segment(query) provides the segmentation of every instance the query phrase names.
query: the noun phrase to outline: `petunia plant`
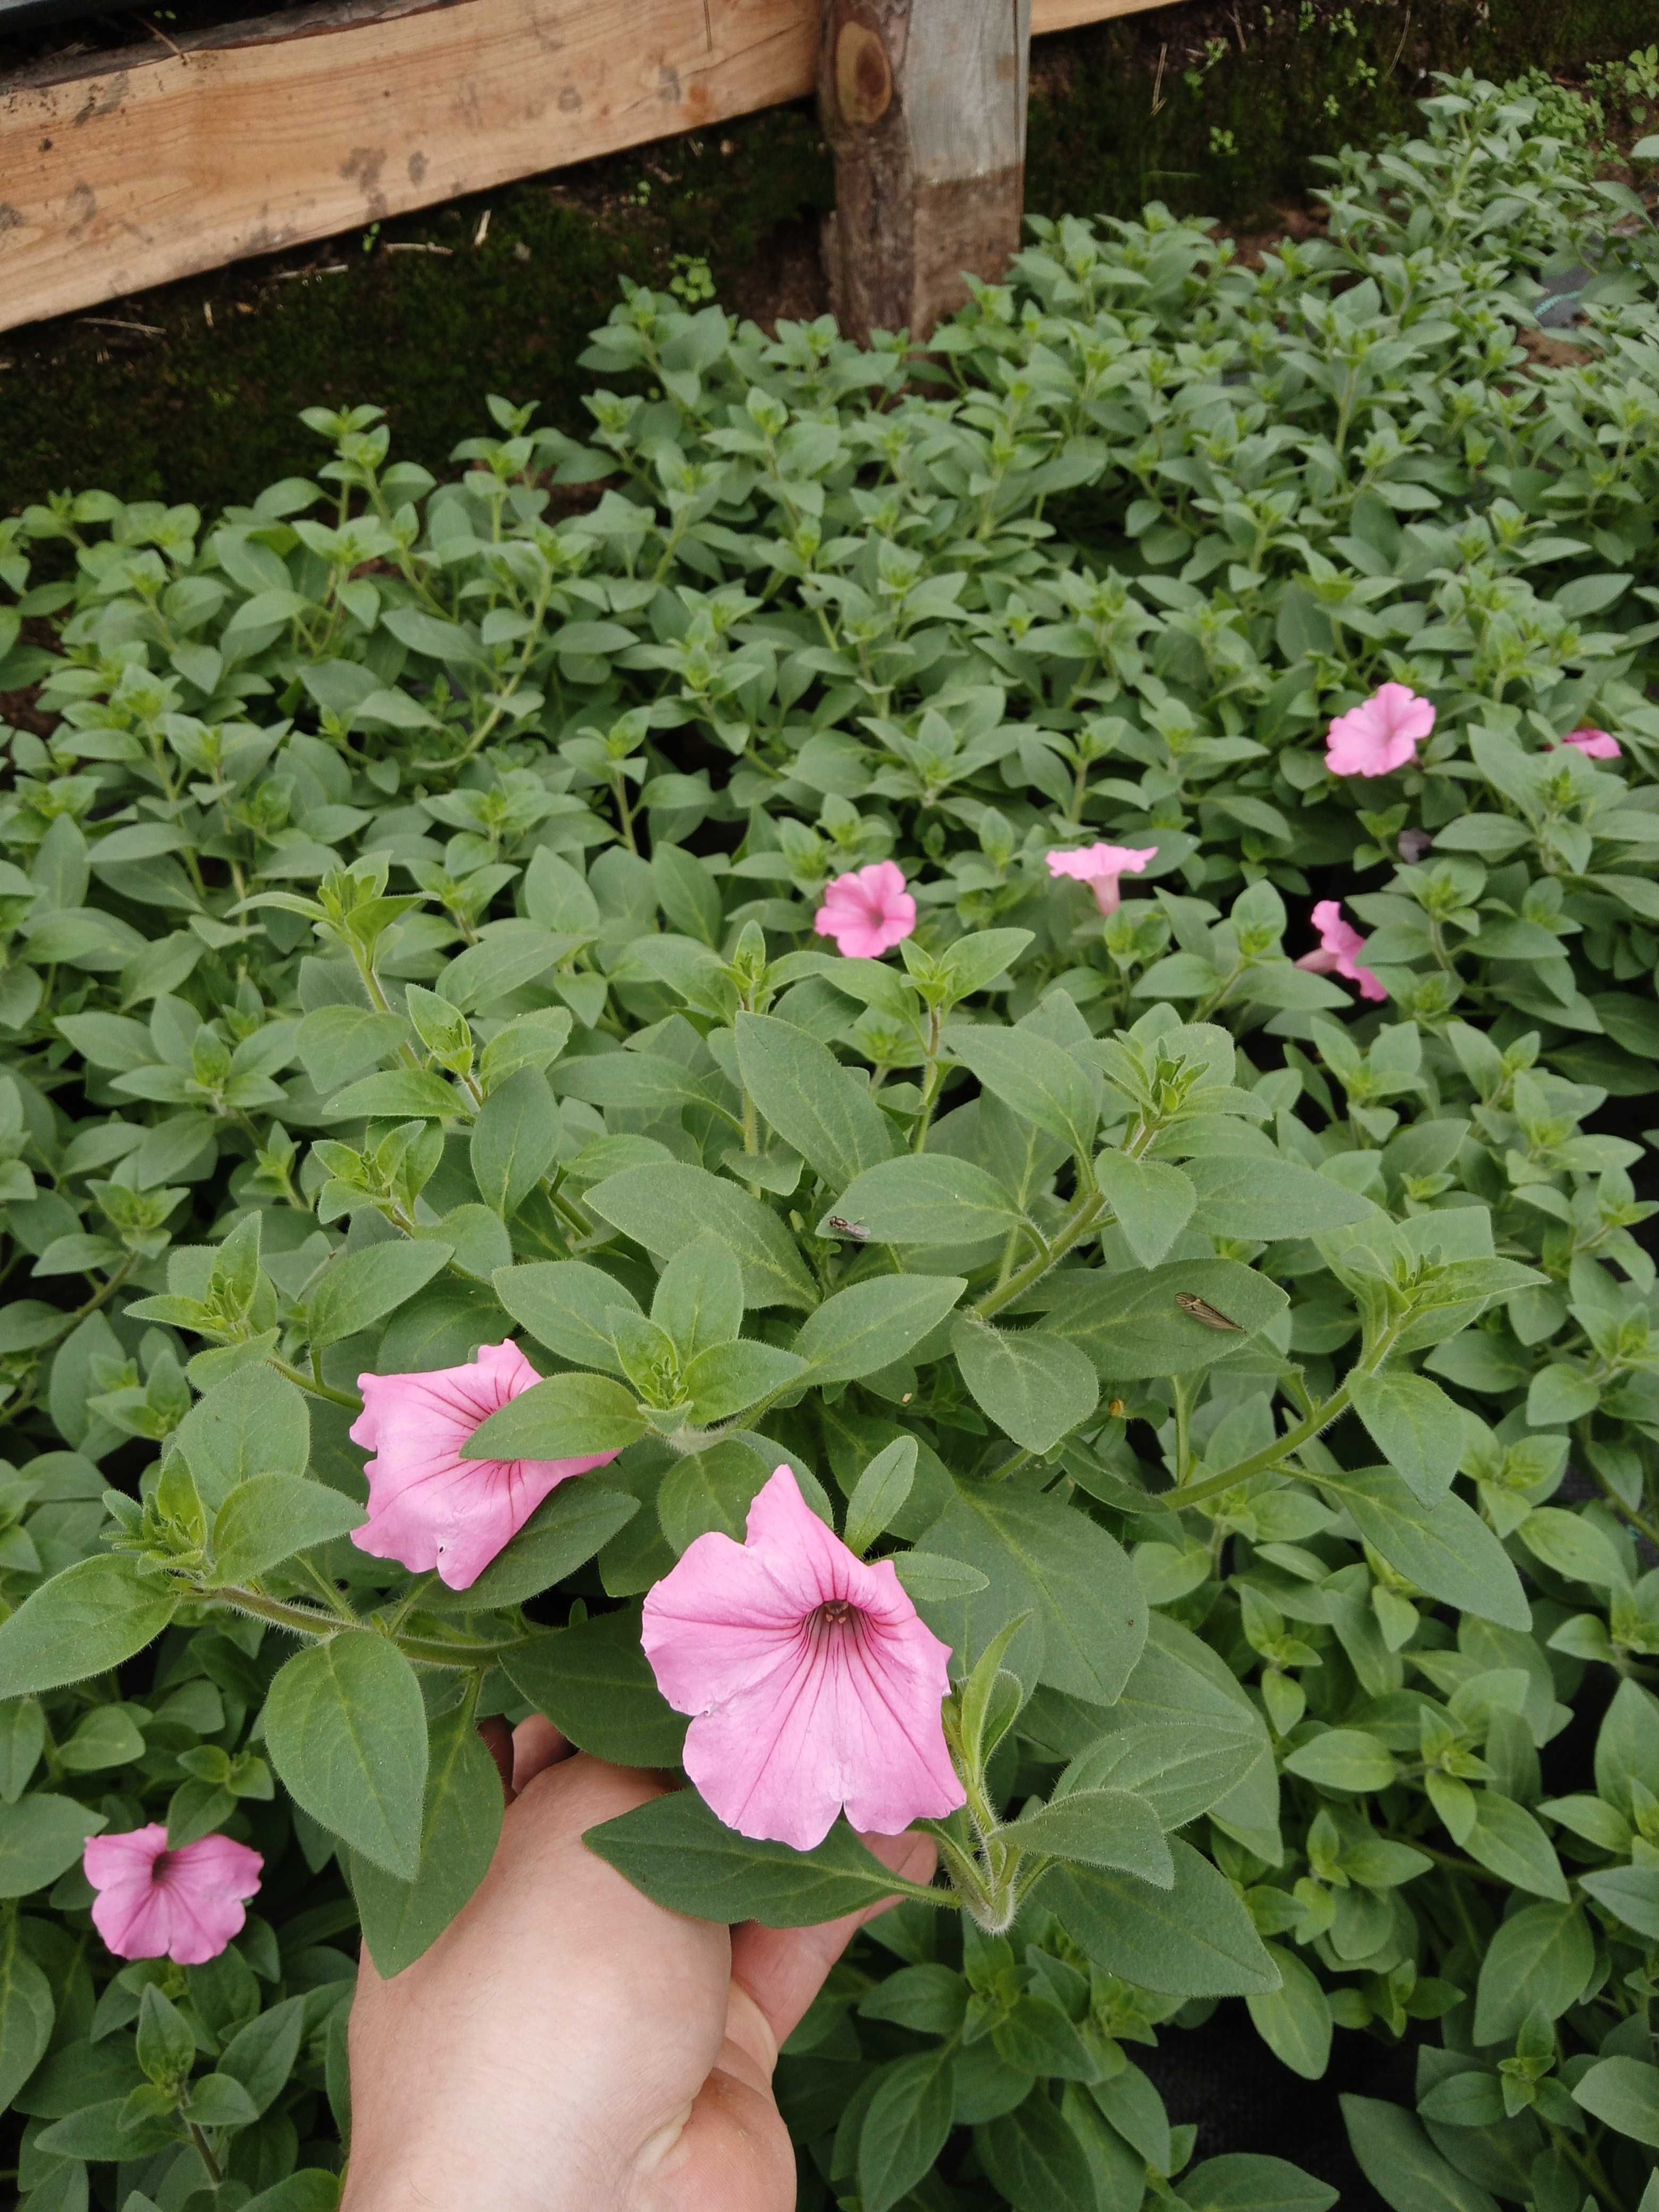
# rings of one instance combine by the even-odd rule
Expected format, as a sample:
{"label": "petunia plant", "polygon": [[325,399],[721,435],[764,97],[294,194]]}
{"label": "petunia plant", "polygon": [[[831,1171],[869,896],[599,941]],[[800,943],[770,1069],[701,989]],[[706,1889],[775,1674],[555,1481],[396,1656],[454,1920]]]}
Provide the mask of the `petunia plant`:
{"label": "petunia plant", "polygon": [[[395,1974],[464,1910],[495,1848],[502,1797],[479,1721],[544,1713],[579,1747],[676,1784],[588,1842],[653,1898],[710,1918],[806,1924],[900,1893],[830,1983],[780,2062],[807,2207],[1312,2212],[1332,2191],[1284,2159],[1198,2147],[1170,2051],[1210,2016],[1310,2083],[1346,2048],[1353,2153],[1394,2212],[1651,2212],[1659,1829],[1659,1353],[1649,1223],[1655,933],[1655,260],[1626,185],[1595,179],[1553,94],[1460,84],[1428,103],[1417,138],[1334,168],[1328,236],[1242,265],[1203,228],[1171,221],[1055,224],[915,362],[635,293],[595,340],[592,434],[579,442],[501,400],[447,484],[396,461],[374,409],[313,416],[331,458],[222,517],[77,494],[0,526],[10,784],[0,801],[0,2075],[32,2212],[331,2212],[350,2124],[343,2033],[358,1939]],[[1595,258],[1582,362],[1534,362],[1521,341],[1559,256]],[[860,1839],[920,1826],[938,1846],[936,1881],[898,1883]]]}

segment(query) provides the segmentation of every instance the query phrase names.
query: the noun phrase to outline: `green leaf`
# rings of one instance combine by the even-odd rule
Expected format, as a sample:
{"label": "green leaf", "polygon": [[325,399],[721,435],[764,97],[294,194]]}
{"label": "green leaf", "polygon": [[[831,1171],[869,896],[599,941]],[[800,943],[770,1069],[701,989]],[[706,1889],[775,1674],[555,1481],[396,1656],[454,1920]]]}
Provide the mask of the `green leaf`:
{"label": "green leaf", "polygon": [[137,2034],[137,2051],[141,2067],[151,2082],[160,2084],[188,2077],[196,2058],[196,2036],[189,2022],[158,1987],[152,1984],[143,1989]]}
{"label": "green leaf", "polygon": [[0,1800],[9,1805],[18,1801],[39,1763],[45,1740],[45,1717],[39,1702],[33,1698],[21,1698],[0,1705]]}
{"label": "green leaf", "polygon": [[866,2109],[858,2142],[858,2182],[864,2212],[887,2212],[931,2171],[951,2131],[953,2112],[952,2045],[947,2042],[892,2063],[882,2070],[874,2094]]}
{"label": "green leaf", "polygon": [[1659,2147],[1659,2067],[1628,2056],[1617,2056],[1597,2060],[1577,2083],[1571,2094],[1581,2106],[1624,2136],[1651,2147]]}
{"label": "green leaf", "polygon": [[1059,1139],[1078,1155],[1085,1158],[1098,1118],[1100,1088],[1071,1053],[1026,1024],[1008,1028],[951,1023],[944,1036],[948,1054],[1015,1113]]}
{"label": "green leaf", "polygon": [[861,1557],[901,1512],[914,1485],[919,1449],[916,1437],[902,1435],[875,1456],[860,1474],[847,1504],[844,1540]]}
{"label": "green leaf", "polygon": [[1396,1764],[1386,1746],[1376,1737],[1357,1729],[1327,1729],[1285,1755],[1283,1763],[1285,1770],[1318,1785],[1357,1794],[1387,1789],[1396,1778]]}
{"label": "green leaf", "polygon": [[1148,1801],[1128,1790],[1106,1788],[1073,1790],[1025,1814],[1003,1832],[1020,1849],[1085,1865],[1121,1870],[1163,1889],[1174,1886],[1174,1867],[1158,1814]]}
{"label": "green leaf", "polygon": [[890,1158],[895,1147],[890,1125],[871,1092],[866,1078],[842,1066],[827,1048],[792,1023],[777,1018],[745,1012],[738,1015],[735,1026],[737,1058],[744,1085],[767,1124],[833,1188],[842,1188],[867,1169]]}
{"label": "green leaf", "polygon": [[1262,1753],[1261,1737],[1243,1711],[1234,1723],[1211,1717],[1186,1716],[1164,1723],[1133,1723],[1101,1738],[1072,1761],[1056,1784],[1056,1794],[1098,1787],[1132,1790],[1152,1804],[1166,1830],[1183,1826],[1223,1799],[1243,1781]]}
{"label": "green leaf", "polygon": [[1285,1947],[1272,1943],[1263,1946],[1280,1977],[1280,1987],[1275,1990],[1247,1993],[1245,2001],[1256,2031],[1282,2063],[1306,2080],[1319,2081],[1328,2069],[1334,2028],[1327,1996],[1319,1979],[1297,1954]]}
{"label": "green leaf", "polygon": [[678,1162],[660,1162],[625,1170],[604,1180],[586,1193],[585,1203],[627,1237],[664,1260],[705,1234],[713,1234],[733,1253],[742,1268],[746,1304],[756,1308],[781,1305],[809,1310],[817,1304],[817,1293],[786,1225],[769,1206],[734,1184],[704,1170]]}
{"label": "green leaf", "polygon": [[1628,1815],[1632,1812],[1632,1785],[1638,1780],[1651,1790],[1653,1776],[1659,1771],[1659,1698],[1628,1678],[1618,1685],[1597,1735],[1594,1768],[1596,1788],[1601,1797]]}
{"label": "green leaf", "polygon": [[498,1269],[492,1277],[495,1293],[507,1311],[541,1345],[560,1358],[580,1366],[621,1371],[607,1316],[613,1307],[637,1312],[635,1299],[614,1276],[584,1261],[540,1262]]}
{"label": "green leaf", "polygon": [[529,1388],[486,1419],[460,1449],[463,1460],[555,1460],[618,1452],[640,1438],[647,1431],[632,1392],[611,1377],[590,1373],[558,1374]]}
{"label": "green leaf", "polygon": [[1190,2212],[1328,2212],[1338,2202],[1338,2191],[1285,2160],[1261,2154],[1233,2153],[1205,2160],[1180,2179],[1181,2198]]}
{"label": "green leaf", "polygon": [[813,1384],[855,1380],[901,1359],[946,1317],[966,1287],[964,1278],[901,1274],[878,1276],[834,1293],[804,1323],[792,1349],[808,1363]]}
{"label": "green leaf", "polygon": [[1541,2005],[1551,2020],[1559,2018],[1577,2001],[1595,1967],[1595,1943],[1583,1913],[1571,1904],[1545,1902],[1528,1905],[1505,1919],[1491,1938],[1480,1966],[1474,2029],[1475,2043],[1511,2045],[1522,2024],[1534,2005]]}
{"label": "green leaf", "polygon": [[17,1915],[9,1913],[0,1929],[0,2107],[7,2107],[42,2058],[53,2030],[56,2011],[52,1986],[43,1971],[21,1944]]}
{"label": "green leaf", "polygon": [[1277,1972],[1235,1890],[1200,1853],[1176,1838],[1170,1844],[1176,1876],[1172,1888],[1158,1888],[1128,1875],[1072,1867],[1050,1869],[1034,1893],[1103,1972],[1151,1990],[1178,1996],[1246,1995],[1277,1988]]}
{"label": "green leaf", "polygon": [[817,1924],[866,1907],[894,1894],[894,1879],[842,1820],[817,1849],[801,1853],[783,1844],[750,1839],[723,1826],[696,1794],[689,1789],[669,1793],[585,1832],[585,1844],[655,1902],[690,1917],[725,1923],[751,1920],[775,1929]]}
{"label": "green leaf", "polygon": [[273,1471],[302,1477],[309,1467],[311,1449],[310,1417],[305,1395],[295,1384],[260,1361],[242,1368],[207,1391],[174,1431],[170,1442],[185,1454],[201,1498],[210,1512],[217,1511],[238,1485],[254,1474]]}
{"label": "green leaf", "polygon": [[330,1121],[369,1119],[400,1121],[419,1119],[457,1121],[464,1117],[463,1100],[451,1084],[430,1070],[401,1069],[372,1074],[349,1085],[329,1101],[325,1116]]}
{"label": "green leaf", "polygon": [[752,1339],[712,1346],[696,1356],[685,1370],[684,1380],[696,1422],[708,1425],[723,1420],[768,1397],[784,1391],[806,1373],[806,1364],[797,1354]]}
{"label": "green leaf", "polygon": [[1085,2148],[1043,2087],[1040,2087],[1015,2110],[975,2128],[975,2144],[988,2176],[1018,2212],[1094,2212],[1097,2202],[1091,2170]]}
{"label": "green leaf", "polygon": [[[1259,1272],[1231,1260],[1201,1259],[1169,1263],[1143,1273],[1089,1268],[1043,1286],[1050,1307],[1043,1324],[1045,1334],[1067,1339],[1084,1352],[1103,1379],[1121,1382],[1182,1374],[1211,1364],[1243,1346],[1287,1309],[1288,1294]],[[1175,1304],[1177,1293],[1200,1297],[1237,1326],[1241,1334],[1220,1332],[1193,1318]]]}
{"label": "green leaf", "polygon": [[971,1596],[989,1587],[988,1577],[962,1562],[910,1548],[890,1555],[890,1562],[903,1589],[918,1605],[927,1603],[936,1605]]}
{"label": "green leaf", "polygon": [[675,1552],[682,1553],[699,1535],[716,1530],[742,1542],[750,1507],[773,1471],[746,1443],[729,1438],[678,1460],[665,1477],[658,1494],[658,1514],[663,1532]]}
{"label": "green leaf", "polygon": [[167,1626],[182,1598],[179,1586],[160,1576],[145,1575],[130,1557],[104,1554],[77,1561],[33,1591],[15,1613],[0,1626],[0,1698],[54,1689],[114,1668],[147,1645]]}
{"label": "green leaf", "polygon": [[666,1333],[684,1364],[712,1347],[735,1340],[740,1334],[744,1311],[743,1279],[736,1258],[714,1237],[707,1234],[684,1247],[667,1262],[659,1279],[652,1306],[652,1321]]}
{"label": "green leaf", "polygon": [[303,1810],[374,1863],[407,1880],[416,1872],[428,1753],[425,1708],[413,1668],[389,1641],[372,1631],[345,1630],[289,1659],[273,1680],[264,1710],[265,1743],[276,1772]]}
{"label": "green leaf", "polygon": [[963,1313],[952,1328],[951,1345],[965,1385],[981,1410],[1016,1443],[1034,1454],[1045,1454],[1093,1413],[1099,1398],[1099,1381],[1087,1356],[1067,1340],[1036,1330],[995,1329],[971,1313]]}
{"label": "green leaf", "polygon": [[1659,1943],[1659,1867],[1650,1864],[1607,1869],[1581,1875],[1579,1879],[1586,1892],[1629,1928],[1654,1943]]}
{"label": "green leaf", "polygon": [[1406,1578],[1432,1597],[1500,1626],[1525,1632],[1531,1627],[1531,1610],[1513,1565],[1493,1531],[1453,1492],[1427,1510],[1391,1469],[1380,1468],[1328,1474],[1321,1469],[1311,1478],[1347,1508],[1365,1540]]}
{"label": "green leaf", "polygon": [[1095,1162],[1095,1177],[1134,1256],[1142,1267],[1150,1268],[1161,1262],[1193,1215],[1197,1197],[1191,1178],[1181,1170],[1164,1163],[1134,1158],[1121,1152],[1107,1150]]}
{"label": "green leaf", "polygon": [[324,1484],[283,1473],[256,1475],[238,1487],[220,1509],[214,1522],[213,1546],[216,1577],[224,1583],[241,1583],[289,1558],[363,1526],[367,1516],[362,1506]]}
{"label": "green leaf", "polygon": [[304,1997],[294,1996],[275,2005],[239,2029],[226,2045],[217,2064],[217,2072],[239,2084],[250,2099],[257,2115],[265,2112],[288,2086],[294,2071],[305,2028],[306,2006]]}
{"label": "green leaf", "polygon": [[106,1815],[90,1811],[70,1798],[46,1791],[26,1796],[17,1805],[0,1808],[0,1898],[21,1898],[49,1885],[80,1858],[85,1841],[107,1826]]}
{"label": "green leaf", "polygon": [[250,2124],[258,2117],[251,2097],[240,2083],[223,2073],[215,2072],[196,2080],[191,2086],[190,2116],[204,2127],[241,2127]]}
{"label": "green leaf", "polygon": [[862,1172],[847,1187],[817,1227],[820,1236],[853,1235],[859,1240],[916,1245],[961,1246],[1006,1236],[1023,1218],[1018,1206],[999,1182],[975,1164],[945,1153],[926,1153],[892,1159]]}
{"label": "green leaf", "polygon": [[606,1109],[621,1109],[656,1117],[676,1115],[686,1105],[708,1103],[706,1095],[689,1072],[677,1061],[641,1050],[623,1049],[562,1061],[553,1071],[552,1079],[562,1094]]}
{"label": "green leaf", "polygon": [[1351,2144],[1363,2172],[1394,2212],[1498,2212],[1495,2201],[1486,2190],[1458,2172],[1436,2150],[1415,2115],[1381,2100],[1346,2094],[1340,2100]]}
{"label": "green leaf", "polygon": [[1350,1376],[1351,1402],[1384,1458],[1424,1504],[1432,1506],[1449,1490],[1467,1443],[1467,1428],[1462,1411],[1432,1382],[1412,1375],[1386,1373]]}
{"label": "green leaf", "polygon": [[504,1654],[502,1668],[522,1694],[579,1747],[619,1766],[672,1768],[679,1764],[688,1722],[663,1699],[641,1645],[640,1607],[636,1605],[541,1636]]}
{"label": "green leaf", "polygon": [[1602,1589],[1623,1589],[1628,1579],[1625,1565],[1611,1538],[1595,1522],[1565,1509],[1547,1506],[1534,1509],[1521,1523],[1517,1533],[1535,1558],[1564,1578]]}
{"label": "green leaf", "polygon": [[396,1975],[425,1952],[465,1905],[489,1869],[501,1826],[503,1796],[499,1771],[473,1723],[473,1700],[465,1698],[431,1723],[418,1865],[412,1880],[400,1879],[357,1853],[353,1856],[351,1884],[371,1955],[381,1975]]}
{"label": "green leaf", "polygon": [[1602,1395],[1602,1386],[1584,1370],[1565,1364],[1553,1364],[1535,1373],[1528,1387],[1525,1415],[1530,1426],[1565,1426],[1595,1411]]}
{"label": "green leaf", "polygon": [[1376,1211],[1370,1201],[1314,1170],[1250,1154],[1218,1153],[1199,1156],[1187,1162],[1184,1169],[1198,1195],[1194,1225],[1214,1236],[1248,1240],[1312,1237],[1365,1219]]}
{"label": "green leaf", "polygon": [[469,1611],[520,1605],[565,1578],[596,1554],[639,1510],[639,1501],[623,1492],[604,1487],[597,1474],[559,1484],[513,1540],[465,1589],[432,1589],[422,1595],[424,1610]]}
{"label": "green leaf", "polygon": [[561,1129],[558,1109],[545,1076],[533,1068],[524,1068],[506,1078],[488,1096],[471,1131],[469,1159],[480,1196],[504,1218],[508,1218],[537,1186],[557,1157]]}
{"label": "green leaf", "polygon": [[415,1296],[448,1262],[449,1252],[441,1243],[399,1239],[380,1243],[343,1255],[330,1263],[312,1295],[308,1312],[308,1339],[313,1349],[321,1349],[366,1329]]}
{"label": "green leaf", "polygon": [[1037,1679],[1101,1706],[1114,1704],[1138,1660],[1146,1638],[1147,1611],[1131,1563],[1117,1543],[1079,1507],[1010,1484],[958,1483],[954,1501],[923,1535],[925,1549],[963,1561],[986,1576],[988,1588],[957,1604],[929,1607],[930,1624],[969,1662],[1006,1622],[1028,1611],[1034,1616],[1009,1651],[1009,1667],[1028,1682]]}
{"label": "green leaf", "polygon": [[1569,1892],[1556,1854],[1540,1823],[1513,1800],[1487,1788],[1478,1794],[1478,1814],[1474,1828],[1461,1842],[1468,1855],[1516,1887],[1559,1902],[1566,1902]]}

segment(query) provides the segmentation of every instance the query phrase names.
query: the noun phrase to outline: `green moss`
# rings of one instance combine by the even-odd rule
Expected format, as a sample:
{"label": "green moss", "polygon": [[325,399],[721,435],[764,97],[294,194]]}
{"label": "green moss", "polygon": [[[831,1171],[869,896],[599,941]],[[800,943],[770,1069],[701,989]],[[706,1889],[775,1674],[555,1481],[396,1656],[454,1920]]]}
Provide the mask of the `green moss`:
{"label": "green moss", "polygon": [[[831,175],[810,107],[784,109],[435,211],[317,248],[316,263],[342,272],[286,277],[247,264],[110,310],[163,333],[149,338],[78,321],[0,341],[0,513],[69,483],[211,505],[248,498],[265,482],[312,467],[317,451],[295,417],[306,404],[372,400],[389,409],[398,452],[435,467],[479,424],[485,391],[542,399],[544,418],[580,431],[589,377],[577,364],[590,328],[610,311],[622,275],[666,285],[678,256],[707,261],[723,301],[760,312],[775,295],[768,243],[778,228],[830,204]],[[1131,212],[1152,197],[1246,229],[1268,227],[1317,179],[1311,157],[1407,125],[1425,70],[1472,68],[1501,78],[1535,67],[1582,77],[1589,64],[1620,59],[1654,34],[1652,0],[1193,0],[1193,4],[1097,27],[1041,47],[1030,118],[1027,201],[1033,212]],[[444,253],[385,251],[410,242],[446,246]],[[484,246],[472,244],[485,205],[492,215]]]}

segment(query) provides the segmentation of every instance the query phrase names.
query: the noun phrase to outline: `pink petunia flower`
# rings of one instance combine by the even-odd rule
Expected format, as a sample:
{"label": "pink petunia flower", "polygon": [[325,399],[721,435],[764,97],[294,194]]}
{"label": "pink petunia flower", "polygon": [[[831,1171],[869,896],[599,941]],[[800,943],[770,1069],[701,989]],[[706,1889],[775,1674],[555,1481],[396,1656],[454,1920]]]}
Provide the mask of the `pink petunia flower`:
{"label": "pink petunia flower", "polygon": [[1364,951],[1367,940],[1342,918],[1340,902],[1334,900],[1316,902],[1312,910],[1312,921],[1321,937],[1321,949],[1301,957],[1295,963],[1300,969],[1316,974],[1337,974],[1357,985],[1364,1000],[1379,1002],[1388,1000],[1389,993],[1373,971],[1358,964],[1358,956]]}
{"label": "pink petunia flower", "polygon": [[1332,775],[1374,777],[1385,775],[1415,760],[1418,745],[1431,733],[1436,720],[1436,707],[1401,683],[1387,683],[1360,705],[1332,720],[1328,734],[1326,765]]}
{"label": "pink petunia flower", "polygon": [[1574,747],[1589,759],[1610,760],[1622,757],[1622,748],[1612,735],[1598,729],[1584,728],[1568,733],[1559,744]]}
{"label": "pink petunia flower", "polygon": [[902,870],[893,861],[881,861],[837,877],[829,884],[813,924],[816,933],[834,939],[842,955],[853,957],[878,957],[912,935],[916,927],[916,904],[906,888]]}
{"label": "pink petunia flower", "polygon": [[210,1835],[175,1850],[167,1849],[166,1825],[156,1822],[133,1831],[90,1838],[84,1847],[82,1869],[97,1893],[90,1914],[107,1948],[118,1957],[134,1960],[166,1956],[179,1964],[196,1966],[218,1956],[243,1929],[246,1901],[260,1889],[262,1854],[220,1833]]}
{"label": "pink petunia flower", "polygon": [[611,1462],[617,1451],[551,1461],[463,1460],[461,1449],[485,1419],[543,1379],[514,1343],[481,1346],[473,1363],[428,1372],[359,1376],[365,1408],[349,1431],[353,1441],[375,1453],[364,1468],[369,1490],[368,1522],[351,1534],[356,1547],[374,1556],[395,1559],[415,1572],[435,1570],[448,1589],[469,1588],[558,1484]]}
{"label": "pink petunia flower", "polygon": [[678,1710],[693,1716],[684,1753],[687,1773],[719,1818],[740,1833],[807,1850],[821,1842],[842,1809],[857,1829],[896,1835],[919,1817],[943,1817],[966,1802],[946,1747],[940,1716],[950,1650],[924,1626],[890,1562],[864,1563],[806,1505],[789,1468],[777,1469],[750,1504],[743,1545],[718,1531],[700,1535],[645,1600],[641,1641],[664,1697]]}
{"label": "pink petunia flower", "polygon": [[1139,874],[1156,856],[1158,848],[1139,848],[1100,842],[1082,848],[1050,850],[1046,857],[1051,877],[1067,878],[1086,883],[1092,890],[1101,913],[1107,917],[1116,911],[1121,902],[1120,879],[1123,873]]}

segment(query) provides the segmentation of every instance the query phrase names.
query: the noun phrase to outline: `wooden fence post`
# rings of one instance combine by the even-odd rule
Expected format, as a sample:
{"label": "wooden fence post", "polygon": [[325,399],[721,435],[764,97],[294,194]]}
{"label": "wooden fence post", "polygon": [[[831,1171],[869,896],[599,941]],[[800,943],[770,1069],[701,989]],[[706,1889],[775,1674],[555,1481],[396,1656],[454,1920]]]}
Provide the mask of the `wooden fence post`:
{"label": "wooden fence post", "polygon": [[824,245],[833,305],[844,332],[864,342],[874,329],[907,329],[921,341],[968,297],[962,272],[997,282],[1020,244],[1031,0],[826,0],[818,92],[820,112],[836,161],[836,207],[825,223]]}

